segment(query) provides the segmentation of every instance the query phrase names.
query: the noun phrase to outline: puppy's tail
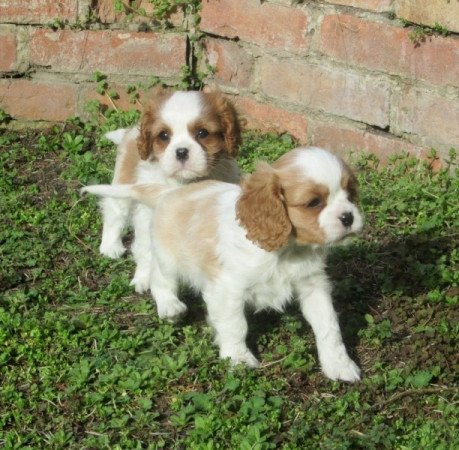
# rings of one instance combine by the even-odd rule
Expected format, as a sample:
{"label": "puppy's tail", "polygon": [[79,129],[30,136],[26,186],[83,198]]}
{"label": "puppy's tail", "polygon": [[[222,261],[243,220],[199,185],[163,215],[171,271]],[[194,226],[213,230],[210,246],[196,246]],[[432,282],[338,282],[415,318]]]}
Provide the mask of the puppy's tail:
{"label": "puppy's tail", "polygon": [[119,145],[124,137],[128,131],[128,129],[124,128],[120,128],[113,131],[107,132],[104,136],[109,140],[117,145]]}
{"label": "puppy's tail", "polygon": [[97,185],[87,186],[81,189],[81,194],[90,193],[102,197],[106,197],[124,199],[131,199],[136,200],[148,206],[153,207],[155,206],[159,198],[165,193],[175,189],[174,187],[166,186],[158,184],[139,184],[135,185],[123,184],[125,185],[118,184],[113,185]]}

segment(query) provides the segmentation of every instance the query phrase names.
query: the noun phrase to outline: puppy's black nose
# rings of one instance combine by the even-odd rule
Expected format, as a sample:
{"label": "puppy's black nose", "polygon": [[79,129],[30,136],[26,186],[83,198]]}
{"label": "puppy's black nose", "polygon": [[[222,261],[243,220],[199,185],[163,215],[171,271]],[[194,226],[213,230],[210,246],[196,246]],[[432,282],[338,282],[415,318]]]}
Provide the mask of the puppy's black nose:
{"label": "puppy's black nose", "polygon": [[176,151],[176,156],[177,160],[182,161],[184,161],[188,159],[189,150],[186,148],[178,148]]}
{"label": "puppy's black nose", "polygon": [[349,227],[353,224],[354,218],[352,213],[350,212],[344,212],[339,218],[339,219],[345,227]]}

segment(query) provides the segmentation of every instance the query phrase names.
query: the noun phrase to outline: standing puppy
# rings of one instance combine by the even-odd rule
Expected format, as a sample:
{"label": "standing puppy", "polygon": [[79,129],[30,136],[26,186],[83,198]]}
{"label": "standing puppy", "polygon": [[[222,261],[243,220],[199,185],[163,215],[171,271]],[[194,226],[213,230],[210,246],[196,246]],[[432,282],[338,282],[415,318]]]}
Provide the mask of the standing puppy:
{"label": "standing puppy", "polygon": [[246,346],[247,323],[243,310],[248,303],[258,309],[271,308],[282,311],[287,303],[294,298],[298,301],[305,319],[310,323],[315,334],[321,366],[327,378],[349,381],[359,381],[359,369],[346,353],[331,296],[332,287],[325,271],[327,247],[362,229],[362,217],[355,203],[357,192],[356,180],[350,170],[339,158],[324,150],[316,148],[299,148],[284,155],[272,165],[263,164],[239,186],[215,181],[205,181],[182,187],[151,185],[125,186],[89,186],[85,191],[104,196],[123,198],[133,198],[153,207],[155,212],[150,231],[154,256],[152,260],[151,291],[156,302],[159,317],[173,321],[186,311],[186,307],[177,297],[179,280],[185,281],[201,292],[207,307],[209,320],[215,330],[221,357],[229,357],[234,363],[243,362],[255,368],[259,362]]}
{"label": "standing puppy", "polygon": [[[235,108],[221,93],[186,92],[182,91],[172,92],[162,90],[158,91],[143,113],[139,127],[128,129],[120,129],[106,134],[108,138],[119,145],[112,184],[157,183],[175,186],[202,179],[213,179],[236,183],[239,179],[239,172],[235,160],[240,142],[240,127]],[[144,292],[149,286],[150,262],[150,245],[149,226],[152,210],[142,205],[133,205],[131,199],[102,199],[103,229],[100,252],[109,257],[118,258],[125,250],[121,239],[122,231],[130,218],[134,227],[134,240],[132,249],[136,265],[136,271],[132,283],[138,293]]]}

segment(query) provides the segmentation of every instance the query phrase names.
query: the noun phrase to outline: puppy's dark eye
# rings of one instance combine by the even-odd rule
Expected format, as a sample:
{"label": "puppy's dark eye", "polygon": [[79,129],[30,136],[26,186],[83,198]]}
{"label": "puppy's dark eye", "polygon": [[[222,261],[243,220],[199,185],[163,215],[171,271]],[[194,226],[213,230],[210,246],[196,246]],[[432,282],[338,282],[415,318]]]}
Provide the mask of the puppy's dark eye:
{"label": "puppy's dark eye", "polygon": [[202,139],[206,138],[209,134],[209,132],[205,129],[199,129],[196,134],[196,136],[198,139]]}
{"label": "puppy's dark eye", "polygon": [[169,133],[165,131],[161,131],[158,136],[159,139],[163,141],[168,141],[170,137],[169,138]]}
{"label": "puppy's dark eye", "polygon": [[307,205],[306,204],[307,208],[316,208],[320,206],[321,206],[321,199],[318,197],[316,197],[310,201]]}

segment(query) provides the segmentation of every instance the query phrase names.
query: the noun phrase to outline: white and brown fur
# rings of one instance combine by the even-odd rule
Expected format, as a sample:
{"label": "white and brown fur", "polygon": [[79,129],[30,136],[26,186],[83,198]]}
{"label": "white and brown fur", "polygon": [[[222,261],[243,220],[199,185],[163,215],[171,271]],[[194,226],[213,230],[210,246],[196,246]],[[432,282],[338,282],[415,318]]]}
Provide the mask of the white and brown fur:
{"label": "white and brown fur", "polygon": [[205,181],[181,187],[158,185],[116,186],[91,186],[84,189],[97,195],[121,198],[133,198],[154,208],[155,212],[150,231],[153,253],[150,287],[160,318],[176,320],[188,307],[178,299],[178,282],[184,281],[200,291],[207,306],[209,321],[215,330],[221,358],[229,357],[234,363],[243,362],[255,368],[259,363],[246,345],[247,325],[244,310],[246,303],[258,309],[271,308],[282,311],[287,303],[296,299],[305,318],[311,325],[315,335],[322,369],[328,378],[349,381],[359,381],[360,370],[349,357],[342,340],[339,324],[332,304],[331,285],[325,271],[327,247],[341,241],[348,236],[361,230],[363,219],[356,205],[357,186],[355,177],[341,159],[324,150],[316,148],[298,148],[286,154],[273,164],[260,164],[255,172],[247,177],[240,186],[216,181]]}
{"label": "white and brown fur", "polygon": [[[118,150],[112,184],[157,183],[176,186],[189,183],[196,180],[213,179],[234,183],[239,182],[239,172],[234,158],[237,154],[240,138],[240,126],[237,114],[231,102],[218,92],[205,93],[201,92],[168,91],[158,89],[142,114],[140,125],[131,129],[120,129],[106,134],[108,138],[118,144]],[[136,271],[132,282],[137,292],[143,292],[149,288],[150,256],[145,252],[145,248],[150,248],[149,224],[152,211],[144,206],[133,203],[132,199],[117,199],[107,198],[102,200],[103,228],[100,252],[108,257],[116,258],[123,254],[125,250],[122,241],[122,231],[130,219],[133,223],[134,231],[133,253],[136,264]]]}

